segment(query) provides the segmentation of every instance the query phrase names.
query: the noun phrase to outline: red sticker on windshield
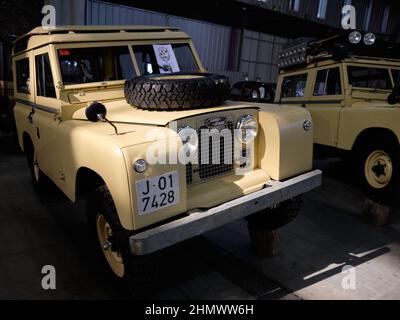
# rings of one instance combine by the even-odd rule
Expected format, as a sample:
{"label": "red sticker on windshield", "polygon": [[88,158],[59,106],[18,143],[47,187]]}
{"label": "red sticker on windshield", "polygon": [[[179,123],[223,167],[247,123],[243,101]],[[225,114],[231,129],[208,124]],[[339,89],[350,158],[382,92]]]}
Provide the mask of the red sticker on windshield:
{"label": "red sticker on windshield", "polygon": [[62,56],[70,56],[71,54],[70,50],[64,49],[60,49],[59,51],[59,55]]}

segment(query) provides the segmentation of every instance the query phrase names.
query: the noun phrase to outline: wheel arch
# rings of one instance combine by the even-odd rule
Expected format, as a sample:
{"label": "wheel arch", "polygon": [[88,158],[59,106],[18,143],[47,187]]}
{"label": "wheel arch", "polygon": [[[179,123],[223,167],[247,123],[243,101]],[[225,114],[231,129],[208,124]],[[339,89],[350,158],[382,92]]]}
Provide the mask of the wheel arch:
{"label": "wheel arch", "polygon": [[94,190],[99,187],[106,184],[103,178],[98,173],[93,170],[86,167],[80,167],[76,173],[75,188],[75,195],[77,200],[82,198],[86,196],[89,192]]}
{"label": "wheel arch", "polygon": [[356,139],[353,145],[352,151],[359,149],[366,141],[369,141],[379,139],[385,139],[385,141],[389,141],[398,148],[400,149],[399,144],[399,139],[395,133],[390,129],[378,127],[374,127],[376,128],[370,128],[366,129],[359,134]]}

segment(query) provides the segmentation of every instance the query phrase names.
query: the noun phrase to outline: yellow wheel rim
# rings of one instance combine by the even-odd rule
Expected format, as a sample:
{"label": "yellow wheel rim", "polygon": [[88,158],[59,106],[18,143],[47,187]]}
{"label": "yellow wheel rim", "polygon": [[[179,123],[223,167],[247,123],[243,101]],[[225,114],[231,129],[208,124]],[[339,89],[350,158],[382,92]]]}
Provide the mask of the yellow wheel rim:
{"label": "yellow wheel rim", "polygon": [[368,182],[373,188],[378,189],[382,189],[388,186],[392,180],[393,174],[393,165],[392,161],[390,157],[385,151],[378,150],[371,153],[367,159],[365,163],[365,176]]}
{"label": "yellow wheel rim", "polygon": [[113,244],[110,242],[112,238],[113,234],[112,230],[109,224],[103,215],[98,215],[96,221],[97,233],[99,241],[101,248],[110,267],[114,273],[117,277],[122,278],[125,273],[125,269],[120,251],[113,251],[112,248]]}

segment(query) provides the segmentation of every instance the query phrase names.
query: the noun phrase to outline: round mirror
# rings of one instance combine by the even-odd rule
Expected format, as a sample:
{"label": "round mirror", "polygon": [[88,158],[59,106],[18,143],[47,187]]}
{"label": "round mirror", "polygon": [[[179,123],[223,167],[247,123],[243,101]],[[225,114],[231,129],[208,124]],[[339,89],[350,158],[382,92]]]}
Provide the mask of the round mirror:
{"label": "round mirror", "polygon": [[98,122],[98,121],[103,119],[106,117],[107,111],[106,107],[102,104],[98,102],[93,102],[91,105],[86,108],[86,112],[85,113],[88,120],[92,122]]}

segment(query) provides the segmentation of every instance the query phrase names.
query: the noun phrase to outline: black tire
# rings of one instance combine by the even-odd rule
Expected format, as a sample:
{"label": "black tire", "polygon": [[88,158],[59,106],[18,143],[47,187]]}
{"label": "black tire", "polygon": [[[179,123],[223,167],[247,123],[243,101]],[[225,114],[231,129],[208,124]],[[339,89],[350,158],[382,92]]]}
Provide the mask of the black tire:
{"label": "black tire", "polygon": [[273,231],[278,229],[288,224],[294,220],[298,215],[301,209],[302,202],[302,198],[301,196],[291,199],[280,204],[276,208],[270,209],[266,209],[262,211],[245,218],[251,227],[256,227],[257,229],[261,229],[265,231]]}
{"label": "black tire", "polygon": [[[383,139],[372,139],[369,141],[361,144],[354,152],[359,180],[362,188],[367,197],[371,198],[373,200],[384,203],[394,199],[398,190],[400,179],[399,180],[400,153],[399,146],[387,139],[381,138]],[[379,155],[381,152],[381,157],[389,157],[392,170],[388,169],[389,165],[384,161],[380,161]],[[371,168],[370,163],[374,163],[371,159],[375,154],[377,158],[376,166],[372,169],[373,173],[366,168]],[[379,177],[386,177],[390,180],[383,183],[382,180],[378,181]]]}
{"label": "black tire", "polygon": [[[145,298],[149,296],[151,292],[151,282],[153,278],[151,270],[151,265],[148,261],[148,257],[133,256],[130,250],[129,237],[132,233],[124,229],[121,224],[111,195],[107,187],[103,185],[94,190],[87,195],[87,216],[92,240],[96,254],[103,262],[104,266],[109,272],[116,282],[123,286],[131,293],[134,298]],[[119,251],[123,260],[124,272],[124,276],[117,276],[110,266],[105,255],[97,233],[97,218],[99,214],[103,215],[112,230],[113,236],[111,242],[113,245],[113,250]]]}
{"label": "black tire", "polygon": [[127,102],[131,105],[142,109],[153,110],[183,110],[187,109],[211,107],[223,104],[229,98],[230,90],[230,85],[228,77],[212,74],[199,73],[195,74],[183,74],[178,73],[174,74],[142,76],[125,82],[125,95]]}

